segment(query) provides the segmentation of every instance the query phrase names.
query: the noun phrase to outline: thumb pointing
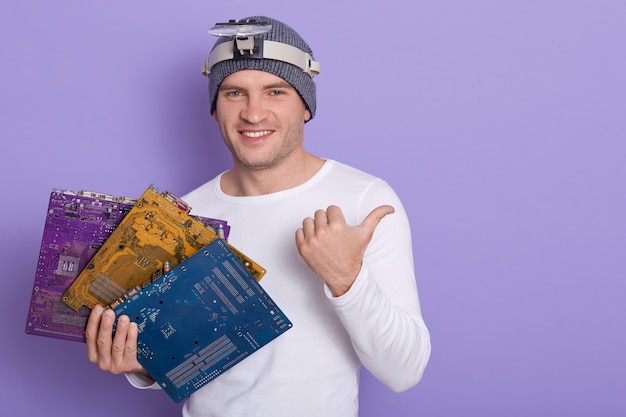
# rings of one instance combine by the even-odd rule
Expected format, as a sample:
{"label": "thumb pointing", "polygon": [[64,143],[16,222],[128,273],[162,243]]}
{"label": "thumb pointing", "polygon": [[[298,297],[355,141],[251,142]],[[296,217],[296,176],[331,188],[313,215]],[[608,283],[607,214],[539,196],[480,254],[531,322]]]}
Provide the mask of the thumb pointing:
{"label": "thumb pointing", "polygon": [[378,224],[386,215],[394,213],[395,209],[389,205],[382,205],[372,210],[359,226],[369,231],[370,236],[373,233]]}

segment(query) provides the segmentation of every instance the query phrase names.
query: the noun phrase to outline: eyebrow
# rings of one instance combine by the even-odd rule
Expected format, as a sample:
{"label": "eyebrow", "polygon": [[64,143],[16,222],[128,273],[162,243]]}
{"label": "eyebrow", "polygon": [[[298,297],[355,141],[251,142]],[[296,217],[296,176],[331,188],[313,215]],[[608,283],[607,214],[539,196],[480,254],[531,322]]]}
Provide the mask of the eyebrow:
{"label": "eyebrow", "polygon": [[[292,89],[296,90],[286,81],[283,80],[268,84],[263,85],[262,89],[267,90],[282,88]],[[224,81],[220,86],[218,90],[220,91],[225,90],[246,90],[246,88],[243,88],[235,84],[230,84]]]}

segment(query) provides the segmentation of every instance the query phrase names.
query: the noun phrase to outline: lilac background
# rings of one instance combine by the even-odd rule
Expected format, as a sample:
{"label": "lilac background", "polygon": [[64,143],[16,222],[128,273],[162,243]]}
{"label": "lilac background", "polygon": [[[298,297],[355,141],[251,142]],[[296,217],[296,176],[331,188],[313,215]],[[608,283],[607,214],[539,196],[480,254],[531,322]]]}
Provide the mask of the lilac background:
{"label": "lilac background", "polygon": [[137,196],[151,183],[181,195],[229,166],[228,156],[208,112],[206,80],[199,71],[213,40],[205,32],[215,22],[262,12],[290,23],[309,41],[321,63],[317,117],[307,126],[306,141],[314,154],[347,162],[389,180],[403,199],[412,221],[417,276],[424,316],[432,332],[433,354],[424,379],[418,386],[398,396],[364,373],[360,416],[626,416],[625,264],[626,260],[626,98],[626,3],[618,0],[570,1],[359,1],[307,2],[246,0],[214,1],[85,1],[3,0],[0,6],[0,135],[2,142],[1,264],[4,272],[0,303],[2,320],[0,414],[8,416],[77,415],[178,415],[179,408],[160,392],[136,392],[120,377],[103,374],[86,361],[83,345],[23,334],[48,195],[53,187]]}

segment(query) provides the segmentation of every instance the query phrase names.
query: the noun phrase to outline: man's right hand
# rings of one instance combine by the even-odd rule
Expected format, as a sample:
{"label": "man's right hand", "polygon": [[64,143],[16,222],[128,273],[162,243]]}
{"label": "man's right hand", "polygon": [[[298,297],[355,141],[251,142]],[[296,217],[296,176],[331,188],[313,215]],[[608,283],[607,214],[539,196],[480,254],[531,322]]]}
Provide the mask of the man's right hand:
{"label": "man's right hand", "polygon": [[130,322],[129,317],[124,315],[119,317],[116,327],[115,335],[113,337],[113,325],[115,321],[115,312],[110,309],[105,309],[97,304],[93,309],[88,320],[85,334],[87,347],[87,354],[89,361],[95,364],[102,370],[113,374],[130,373],[139,373],[147,375],[147,373],[137,360],[137,344],[138,328],[136,323]]}

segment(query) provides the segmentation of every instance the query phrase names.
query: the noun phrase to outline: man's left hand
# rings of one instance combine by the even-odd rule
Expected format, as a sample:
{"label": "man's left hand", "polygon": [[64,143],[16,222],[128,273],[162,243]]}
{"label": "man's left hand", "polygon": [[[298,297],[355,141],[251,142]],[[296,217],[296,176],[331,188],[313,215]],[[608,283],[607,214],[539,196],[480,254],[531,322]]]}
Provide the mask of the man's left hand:
{"label": "man's left hand", "polygon": [[360,225],[354,226],[347,225],[345,218],[341,209],[336,206],[330,206],[325,210],[317,210],[313,218],[309,217],[304,219],[303,226],[296,231],[296,245],[301,255],[310,268],[325,281],[334,296],[340,296],[347,292],[355,280],[361,268],[364,254],[367,247],[380,220],[395,211],[393,207],[388,205],[384,205],[376,208],[366,217]]}

